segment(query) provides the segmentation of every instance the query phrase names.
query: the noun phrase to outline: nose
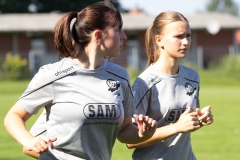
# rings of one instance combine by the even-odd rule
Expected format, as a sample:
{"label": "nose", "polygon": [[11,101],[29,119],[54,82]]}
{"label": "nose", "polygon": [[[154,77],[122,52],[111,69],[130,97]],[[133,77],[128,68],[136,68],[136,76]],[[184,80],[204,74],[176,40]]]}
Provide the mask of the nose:
{"label": "nose", "polygon": [[127,37],[125,33],[123,32],[125,31],[121,31],[121,40],[123,41],[127,40]]}
{"label": "nose", "polygon": [[182,44],[185,45],[190,45],[191,43],[191,37],[186,37],[182,39]]}

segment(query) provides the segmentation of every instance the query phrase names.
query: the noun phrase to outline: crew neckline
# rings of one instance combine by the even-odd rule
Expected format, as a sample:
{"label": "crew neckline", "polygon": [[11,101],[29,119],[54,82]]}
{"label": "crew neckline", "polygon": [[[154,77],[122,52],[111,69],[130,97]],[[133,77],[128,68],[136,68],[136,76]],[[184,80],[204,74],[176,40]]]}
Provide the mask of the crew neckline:
{"label": "crew neckline", "polygon": [[102,70],[103,66],[104,68],[105,63],[106,63],[104,59],[103,58],[102,63],[98,68],[94,69],[87,69],[82,67],[75,62],[72,58],[68,57],[69,61],[73,64],[75,65],[73,66],[76,66],[79,70],[87,72],[96,72],[100,70]]}
{"label": "crew neckline", "polygon": [[181,73],[181,65],[179,65],[179,69],[177,74],[173,75],[168,74],[158,71],[151,63],[150,67],[152,71],[153,69],[154,73],[155,71],[157,75],[160,75],[166,77],[170,77],[174,78],[179,76]]}

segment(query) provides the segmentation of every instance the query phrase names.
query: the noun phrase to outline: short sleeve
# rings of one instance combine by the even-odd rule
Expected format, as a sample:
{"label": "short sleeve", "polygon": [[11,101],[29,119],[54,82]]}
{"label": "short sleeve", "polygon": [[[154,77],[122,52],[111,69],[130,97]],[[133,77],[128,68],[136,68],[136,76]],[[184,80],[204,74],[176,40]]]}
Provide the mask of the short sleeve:
{"label": "short sleeve", "polygon": [[25,110],[29,113],[31,114],[35,114],[43,107],[52,103],[53,97],[52,83],[49,79],[49,72],[47,66],[43,67],[39,70],[39,71],[34,77],[29,84],[27,88],[20,98],[18,100],[18,104]]}
{"label": "short sleeve", "polygon": [[128,82],[126,88],[124,95],[124,99],[123,103],[124,109],[124,117],[131,116],[134,114],[134,105],[133,96],[130,84]]}
{"label": "short sleeve", "polygon": [[134,101],[135,113],[137,114],[141,114],[146,115],[147,109],[149,105],[149,95],[150,91],[149,91],[148,87],[146,87],[145,83],[141,83],[142,80],[140,78],[136,78],[138,79],[134,82],[132,89],[134,94]]}

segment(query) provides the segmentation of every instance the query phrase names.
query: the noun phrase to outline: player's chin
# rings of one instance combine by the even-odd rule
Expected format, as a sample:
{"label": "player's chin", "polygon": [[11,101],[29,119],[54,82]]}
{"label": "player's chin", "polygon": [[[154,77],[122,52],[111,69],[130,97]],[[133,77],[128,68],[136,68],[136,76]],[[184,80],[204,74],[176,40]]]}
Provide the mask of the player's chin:
{"label": "player's chin", "polygon": [[174,58],[179,59],[183,59],[187,56],[183,54],[180,54],[182,55],[178,55],[178,56]]}
{"label": "player's chin", "polygon": [[179,58],[185,58],[187,56],[188,52],[181,52],[179,56]]}

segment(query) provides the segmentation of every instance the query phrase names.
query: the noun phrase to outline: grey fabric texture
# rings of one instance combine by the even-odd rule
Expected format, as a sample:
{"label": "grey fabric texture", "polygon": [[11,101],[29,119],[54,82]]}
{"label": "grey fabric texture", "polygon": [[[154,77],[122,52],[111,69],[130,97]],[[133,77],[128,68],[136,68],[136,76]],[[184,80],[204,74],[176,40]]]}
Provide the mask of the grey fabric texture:
{"label": "grey fabric texture", "polygon": [[[199,88],[199,77],[198,72],[180,65],[178,74],[174,75],[167,75],[159,72],[151,65],[137,78],[133,85],[132,89],[134,94],[135,112],[136,114],[140,114],[147,115],[157,121],[157,127],[165,126],[177,122],[177,121],[181,114],[185,111],[187,107],[191,107],[194,111],[199,105],[199,100],[198,96]],[[196,159],[192,151],[191,143],[190,138],[190,133],[179,133],[171,137],[156,144],[147,147],[135,149],[133,155],[133,160],[194,160]]]}
{"label": "grey fabric texture", "polygon": [[[70,58],[65,58],[60,61],[53,64],[43,66],[31,81],[28,87],[18,101],[19,105],[28,112],[32,114],[36,114],[44,106],[47,112],[46,117],[46,135],[50,138],[57,137],[57,141],[54,142],[54,149],[42,154],[39,159],[46,159],[77,160],[81,159],[102,160],[110,160],[114,143],[122,124],[124,117],[132,116],[134,112],[133,96],[129,82],[129,76],[125,69],[111,62],[104,60],[101,66],[94,70],[88,70],[80,67]],[[38,131],[42,130],[40,127]]]}

